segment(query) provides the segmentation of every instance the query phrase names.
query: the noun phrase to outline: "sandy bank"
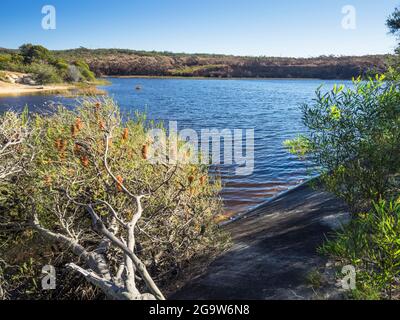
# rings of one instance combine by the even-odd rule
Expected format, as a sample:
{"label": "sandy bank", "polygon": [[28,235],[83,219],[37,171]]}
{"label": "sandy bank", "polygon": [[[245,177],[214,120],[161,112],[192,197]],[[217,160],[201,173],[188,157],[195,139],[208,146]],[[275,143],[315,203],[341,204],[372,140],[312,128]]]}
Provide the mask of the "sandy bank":
{"label": "sandy bank", "polygon": [[317,271],[328,275],[332,270],[326,268],[327,259],[317,254],[317,249],[323,242],[326,236],[348,216],[346,206],[331,194],[325,192],[312,189],[306,184],[292,190],[258,208],[240,219],[223,227],[231,233],[234,244],[230,250],[211,264],[204,274],[192,280],[176,293],[171,295],[170,299],[218,300],[279,299],[289,300],[296,299],[328,299],[340,297],[340,292],[335,285],[335,277],[331,276],[318,288],[313,288],[308,279],[311,273]]}
{"label": "sandy bank", "polygon": [[8,83],[0,81],[0,96],[14,96],[23,95],[47,93],[60,93],[68,91],[74,89],[74,86],[68,85],[45,85],[33,86],[20,84]]}

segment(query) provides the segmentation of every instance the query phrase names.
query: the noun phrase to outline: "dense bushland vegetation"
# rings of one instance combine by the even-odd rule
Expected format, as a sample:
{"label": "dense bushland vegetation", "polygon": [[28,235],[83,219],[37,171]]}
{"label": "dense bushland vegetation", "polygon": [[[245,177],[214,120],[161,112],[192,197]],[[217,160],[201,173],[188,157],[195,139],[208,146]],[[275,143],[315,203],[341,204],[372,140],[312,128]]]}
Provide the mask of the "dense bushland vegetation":
{"label": "dense bushland vegetation", "polygon": [[398,280],[400,275],[400,226],[399,222],[400,216],[400,201],[391,201],[379,200],[367,213],[356,214],[354,218],[349,225],[344,226],[342,231],[338,232],[332,241],[328,241],[320,248],[320,252],[328,255],[340,261],[340,265],[346,265],[350,264],[356,267],[357,273],[357,287],[354,291],[350,293],[350,297],[357,299],[362,299],[399,298],[398,294],[399,284]]}
{"label": "dense bushland vegetation", "polygon": [[24,44],[17,51],[9,50],[4,50],[0,52],[0,70],[11,71],[32,74],[33,76],[33,80],[41,84],[68,82],[82,82],[84,81],[91,82],[95,81],[95,77],[93,73],[85,62],[79,59],[68,62],[61,58],[56,57],[52,52],[40,45]]}
{"label": "dense bushland vegetation", "polygon": [[287,142],[294,152],[310,153],[314,161],[321,170],[322,177],[328,189],[343,198],[351,207],[352,211],[357,211],[370,207],[370,200],[378,201],[383,198],[394,196],[398,190],[397,174],[400,170],[400,163],[397,158],[400,153],[400,108],[400,89],[398,84],[383,81],[384,75],[368,81],[354,80],[353,87],[337,86],[331,91],[323,92],[319,88],[314,104],[303,106],[303,121],[309,130],[309,135]]}
{"label": "dense bushland vegetation", "polygon": [[[42,57],[40,65],[44,68],[43,72],[49,77],[49,72],[55,77],[49,81],[59,80],[68,81],[93,81],[93,72],[98,76],[169,76],[192,77],[229,78],[235,77],[252,78],[310,78],[333,79],[350,79],[355,76],[368,74],[373,70],[380,73],[387,71],[387,61],[394,58],[389,55],[383,55],[356,57],[345,57],[323,56],[315,58],[246,57],[226,55],[173,53],[169,52],[151,52],[121,49],[98,49],[94,50],[83,48],[49,52],[41,46],[24,45],[18,50],[0,49],[0,70],[6,70],[26,72],[32,71],[27,67],[31,64],[35,65],[38,56]],[[34,48],[36,59],[31,59],[32,51],[26,50],[25,46]],[[28,53],[28,59],[21,56],[22,52]],[[38,71],[36,67],[33,71]]]}
{"label": "dense bushland vegetation", "polygon": [[337,259],[344,265],[351,264],[358,268],[358,289],[353,296],[359,298],[393,298],[393,292],[398,292],[398,277],[400,270],[399,224],[400,182],[400,88],[397,82],[383,81],[383,77],[379,77],[365,81],[356,80],[353,87],[337,86],[331,91],[324,93],[319,90],[314,104],[303,106],[304,123],[308,128],[310,133],[285,143],[292,152],[309,157],[317,164],[321,173],[321,179],[327,189],[346,201],[352,214],[352,222],[323,247],[323,251]]}
{"label": "dense bushland vegetation", "polygon": [[[13,148],[0,154],[4,170],[10,175],[0,177],[1,196],[0,236],[3,240],[0,255],[0,285],[5,298],[50,298],[89,298],[105,296],[116,299],[163,299],[162,291],[171,289],[192,261],[205,261],[226,247],[228,239],[217,227],[213,217],[221,212],[222,204],[218,196],[220,181],[216,178],[209,176],[207,166],[187,164],[184,160],[174,164],[159,161],[155,163],[149,161],[152,143],[148,130],[156,126],[138,114],[135,119],[123,118],[113,101],[88,99],[73,111],[60,107],[54,114],[47,116],[7,113],[1,117],[0,123],[6,127],[3,142]],[[40,287],[40,269],[45,264],[55,265],[58,272],[58,290],[44,293]],[[14,133],[9,138],[8,130],[16,130],[25,134]],[[19,164],[17,176],[12,169],[13,164]],[[80,280],[79,274],[87,280],[91,287]],[[14,143],[18,136],[22,141]],[[3,143],[0,150],[6,150]]]}
{"label": "dense bushland vegetation", "polygon": [[[313,104],[303,106],[303,121],[308,129],[308,134],[284,143],[292,152],[304,157],[310,157],[321,171],[321,179],[327,189],[346,201],[352,214],[352,221],[322,246],[321,251],[337,260],[341,266],[350,264],[357,268],[357,289],[351,292],[350,297],[358,299],[386,299],[399,298],[400,280],[400,147],[400,92],[398,56],[392,60],[388,73],[379,75],[366,81],[354,80],[352,86],[337,85],[330,91],[324,92],[322,88],[318,90]],[[399,10],[388,19],[388,25],[393,33],[397,33],[400,25]]]}
{"label": "dense bushland vegetation", "polygon": [[[70,50],[52,51],[53,55],[58,59],[74,66],[76,61],[84,61],[97,76],[172,76],[226,78],[236,77],[253,78],[261,77],[270,78],[311,78],[334,79],[350,79],[354,76],[369,74],[371,70],[380,73],[387,71],[387,62],[392,56],[384,55],[353,57],[346,57],[324,56],[313,58],[250,57],[244,57],[228,55],[171,53],[167,52],[150,52],[121,49],[98,49],[94,50],[82,48]],[[12,50],[0,49],[0,57],[14,55],[19,52]]]}
{"label": "dense bushland vegetation", "polygon": [[198,54],[177,54],[166,52],[150,52],[116,49],[104,49],[92,50],[84,48],[74,50],[58,51],[56,55],[66,60],[79,59],[84,60],[97,75],[114,75],[127,76],[131,75],[152,76],[170,76],[226,78],[236,77],[253,78],[261,77],[270,78],[312,78],[335,79],[350,79],[354,76],[365,75],[372,69],[378,72],[385,72],[387,56],[342,57],[326,56],[314,58],[291,58],[269,57],[243,57],[224,55]]}

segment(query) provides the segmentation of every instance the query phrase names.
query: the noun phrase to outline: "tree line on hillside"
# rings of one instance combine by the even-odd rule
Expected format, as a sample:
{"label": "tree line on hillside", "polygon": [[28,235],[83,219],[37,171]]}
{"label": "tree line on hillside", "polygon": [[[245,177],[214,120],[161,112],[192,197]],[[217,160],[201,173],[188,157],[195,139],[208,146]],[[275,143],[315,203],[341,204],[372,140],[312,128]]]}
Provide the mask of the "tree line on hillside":
{"label": "tree line on hillside", "polygon": [[371,72],[385,72],[389,56],[342,57],[324,56],[316,58],[288,58],[266,57],[241,57],[222,55],[188,54],[176,54],[160,52],[148,52],[112,49],[105,49],[91,50],[82,48],[77,50],[59,51],[57,55],[67,60],[76,57],[86,61],[90,67],[97,75],[118,76],[130,76],[134,75],[149,76],[172,76],[195,77],[228,78],[242,77],[247,78],[310,78],[333,79],[350,79],[359,75],[366,75]]}
{"label": "tree line on hillside", "polygon": [[[359,57],[346,57],[324,56],[313,58],[258,57],[206,54],[193,54],[147,51],[139,51],[124,49],[98,49],[94,50],[82,48],[72,50],[52,51],[53,61],[48,61],[47,65],[55,67],[54,73],[61,71],[61,77],[65,80],[76,79],[76,76],[67,76],[68,70],[66,64],[78,67],[84,80],[92,80],[92,75],[88,74],[89,68],[98,76],[171,76],[194,77],[227,78],[310,78],[333,79],[350,79],[359,75],[364,75],[386,72],[388,63],[392,56],[388,55],[363,56]],[[18,52],[14,50],[0,49],[0,68],[7,68],[18,71],[23,60]],[[19,67],[14,67],[15,62]]]}

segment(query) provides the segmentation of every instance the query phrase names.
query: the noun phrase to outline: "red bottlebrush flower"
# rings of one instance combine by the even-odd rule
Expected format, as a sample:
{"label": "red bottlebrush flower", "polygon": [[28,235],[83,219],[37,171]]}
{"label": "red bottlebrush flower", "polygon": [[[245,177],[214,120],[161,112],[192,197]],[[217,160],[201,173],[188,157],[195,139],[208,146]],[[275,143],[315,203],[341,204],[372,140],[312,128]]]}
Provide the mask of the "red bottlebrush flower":
{"label": "red bottlebrush flower", "polygon": [[81,159],[81,163],[83,167],[87,168],[89,165],[89,158],[86,156],[82,156]]}
{"label": "red bottlebrush flower", "polygon": [[60,139],[56,139],[54,145],[58,152],[61,159],[64,159],[66,147],[67,147],[67,141],[65,140]]}
{"label": "red bottlebrush flower", "polygon": [[118,181],[116,186],[118,191],[120,192],[124,189],[122,189],[122,185],[124,180],[123,179],[119,174],[116,178],[117,180]]}
{"label": "red bottlebrush flower", "polygon": [[103,120],[99,120],[99,124],[98,122],[99,126],[100,131],[101,130],[104,130],[105,128],[105,122]]}
{"label": "red bottlebrush flower", "polygon": [[59,150],[60,152],[60,148],[62,141],[61,143],[61,139],[56,139],[54,145],[58,152]]}
{"label": "red bottlebrush flower", "polygon": [[194,176],[189,176],[188,179],[189,184],[192,184],[194,181]]}
{"label": "red bottlebrush flower", "polygon": [[67,146],[67,141],[65,140],[61,140],[60,145],[59,151],[62,152],[64,152]]}
{"label": "red bottlebrush flower", "polygon": [[81,146],[77,144],[75,144],[74,149],[75,154],[76,153],[80,153],[81,151]]}
{"label": "red bottlebrush flower", "polygon": [[148,145],[146,144],[142,146],[142,158],[145,160],[149,159],[148,158]]}
{"label": "red bottlebrush flower", "polygon": [[45,176],[44,179],[45,184],[48,186],[50,186],[52,182],[52,178],[49,176]]}
{"label": "red bottlebrush flower", "polygon": [[127,128],[125,128],[122,136],[122,140],[124,141],[128,140],[129,134],[129,129]]}
{"label": "red bottlebrush flower", "polygon": [[72,125],[71,128],[71,134],[74,139],[77,135],[79,131],[77,127],[75,126],[77,125]]}
{"label": "red bottlebrush flower", "polygon": [[83,123],[81,119],[81,118],[78,117],[76,120],[75,125],[77,130],[80,131],[83,129]]}
{"label": "red bottlebrush flower", "polygon": [[206,182],[207,177],[206,176],[202,176],[200,179],[200,184],[203,186]]}

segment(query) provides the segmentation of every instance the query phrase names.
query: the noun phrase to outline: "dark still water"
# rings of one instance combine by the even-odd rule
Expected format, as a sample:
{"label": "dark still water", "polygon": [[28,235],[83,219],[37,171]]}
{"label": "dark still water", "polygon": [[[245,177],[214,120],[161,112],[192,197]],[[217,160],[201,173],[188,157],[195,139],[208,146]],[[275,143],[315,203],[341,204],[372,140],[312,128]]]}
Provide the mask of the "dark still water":
{"label": "dark still water", "polygon": [[[235,176],[232,170],[221,168],[224,186],[222,194],[228,215],[245,212],[277,194],[299,184],[310,176],[305,164],[287,152],[282,145],[283,141],[294,137],[306,129],[302,126],[300,108],[301,104],[313,101],[315,89],[323,83],[328,90],[338,81],[306,80],[202,80],[180,79],[121,79],[111,78],[112,85],[103,88],[119,103],[123,111],[130,112],[136,110],[146,112],[149,119],[178,122],[178,129],[192,128],[197,131],[204,129],[254,129],[255,155],[255,162],[253,174],[246,176]],[[23,97],[0,98],[0,111],[10,108],[18,110],[26,105],[35,110],[46,109],[51,101],[64,103],[73,106],[75,101],[55,96],[25,96]],[[141,90],[135,90],[139,85]]]}

